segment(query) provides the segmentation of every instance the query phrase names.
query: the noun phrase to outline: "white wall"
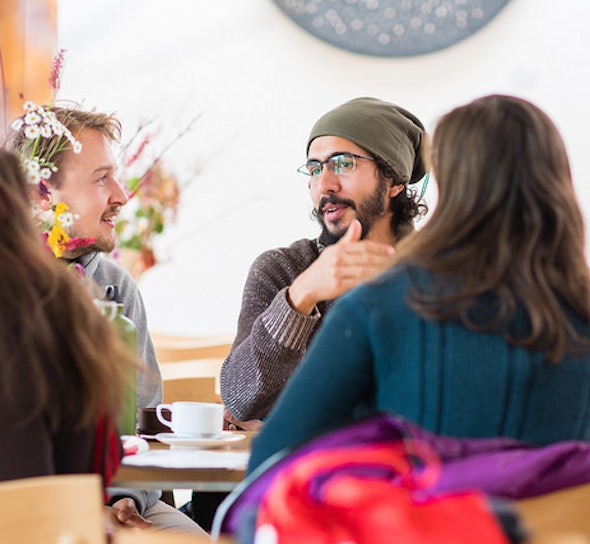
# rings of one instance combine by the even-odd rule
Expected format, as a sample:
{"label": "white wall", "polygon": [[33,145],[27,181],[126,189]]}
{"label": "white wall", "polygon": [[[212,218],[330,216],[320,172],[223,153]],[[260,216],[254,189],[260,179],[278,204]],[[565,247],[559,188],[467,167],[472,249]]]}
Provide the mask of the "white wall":
{"label": "white wall", "polygon": [[431,129],[437,117],[452,107],[491,92],[513,93],[530,99],[550,114],[561,130],[570,152],[577,188],[586,216],[590,212],[589,93],[590,3],[579,0],[513,0],[485,28],[463,42],[436,54],[402,59],[371,58],[339,50],[311,36],[292,23],[270,0],[230,0],[205,2],[201,0],[96,0],[92,2],[58,0],[58,46],[66,48],[66,64],[60,98],[71,98],[106,111],[116,111],[130,134],[141,119],[153,118],[163,127],[162,142],[173,137],[195,114],[203,113],[192,132],[165,154],[166,164],[190,185],[185,189],[178,223],[160,239],[159,250],[166,261],[143,275],[141,285],[153,330],[182,334],[234,333],[242,289],[249,264],[260,251],[316,234],[318,228],[310,218],[307,189],[294,170],[305,160],[304,147],[310,126],[325,111],[354,96],[369,95],[393,101],[415,112]]}

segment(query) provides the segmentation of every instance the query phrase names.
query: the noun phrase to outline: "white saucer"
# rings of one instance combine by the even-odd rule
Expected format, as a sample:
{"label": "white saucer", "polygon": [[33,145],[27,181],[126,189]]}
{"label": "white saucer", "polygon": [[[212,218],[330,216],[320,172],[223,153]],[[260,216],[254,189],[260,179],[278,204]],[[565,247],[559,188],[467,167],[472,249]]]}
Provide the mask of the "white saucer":
{"label": "white saucer", "polygon": [[224,431],[219,434],[211,438],[193,437],[178,436],[173,433],[159,433],[154,437],[159,441],[170,446],[174,449],[194,449],[211,448],[229,445],[244,439],[245,435],[229,431]]}

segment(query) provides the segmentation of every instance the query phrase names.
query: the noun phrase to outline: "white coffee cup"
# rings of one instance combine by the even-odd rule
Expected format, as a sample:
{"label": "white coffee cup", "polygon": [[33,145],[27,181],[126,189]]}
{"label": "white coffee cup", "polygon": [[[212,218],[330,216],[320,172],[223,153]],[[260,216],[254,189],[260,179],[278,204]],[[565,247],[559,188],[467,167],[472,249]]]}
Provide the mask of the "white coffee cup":
{"label": "white coffee cup", "polygon": [[[207,438],[215,436],[221,433],[223,429],[223,415],[224,409],[222,404],[199,402],[178,401],[170,404],[159,404],[156,409],[156,415],[159,421],[171,429],[175,435],[187,437],[194,437]],[[161,411],[170,409],[171,419],[167,419]]]}

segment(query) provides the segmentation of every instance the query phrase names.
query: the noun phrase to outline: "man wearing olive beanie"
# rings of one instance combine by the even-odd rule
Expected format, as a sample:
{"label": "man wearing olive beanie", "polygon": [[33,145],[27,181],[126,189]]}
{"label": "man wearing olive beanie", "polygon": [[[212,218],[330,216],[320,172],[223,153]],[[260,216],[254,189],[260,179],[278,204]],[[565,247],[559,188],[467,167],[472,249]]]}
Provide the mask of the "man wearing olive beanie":
{"label": "man wearing olive beanie", "polygon": [[354,287],[374,277],[389,266],[395,242],[414,229],[414,219],[426,209],[409,185],[419,181],[427,174],[421,153],[426,131],[419,119],[404,108],[374,98],[357,98],[341,105],[322,116],[313,127],[307,142],[307,162],[298,170],[308,178],[315,217],[323,228],[319,238],[298,240],[288,247],[263,252],[252,265],[245,285],[237,333],[232,349],[221,370],[221,392],[228,420],[245,428],[256,428],[268,413],[286,382],[302,358],[313,335],[335,299]]}

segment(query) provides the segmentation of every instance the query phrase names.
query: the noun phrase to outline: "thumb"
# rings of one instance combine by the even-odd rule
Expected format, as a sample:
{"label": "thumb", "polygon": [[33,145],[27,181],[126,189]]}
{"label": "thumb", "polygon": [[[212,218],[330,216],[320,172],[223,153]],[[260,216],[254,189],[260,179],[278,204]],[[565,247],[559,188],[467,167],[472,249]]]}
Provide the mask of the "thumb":
{"label": "thumb", "polygon": [[358,219],[353,219],[350,224],[346,232],[342,237],[338,243],[345,243],[350,242],[357,241],[361,239],[362,231],[362,227]]}

